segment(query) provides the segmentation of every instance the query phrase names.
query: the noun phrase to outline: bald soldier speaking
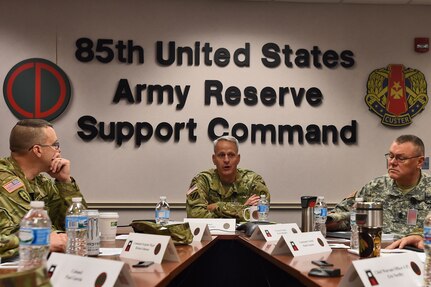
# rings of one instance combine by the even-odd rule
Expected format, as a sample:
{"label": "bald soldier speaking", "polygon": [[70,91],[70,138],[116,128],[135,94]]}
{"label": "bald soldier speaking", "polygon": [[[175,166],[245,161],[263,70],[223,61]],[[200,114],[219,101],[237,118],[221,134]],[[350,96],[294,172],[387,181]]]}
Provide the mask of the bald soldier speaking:
{"label": "bald soldier speaking", "polygon": [[244,222],[243,214],[243,210],[249,206],[257,205],[261,195],[265,194],[269,202],[270,195],[267,187],[262,177],[251,170],[237,168],[240,161],[239,146],[238,140],[234,137],[230,136],[224,136],[214,140],[214,153],[212,156],[212,160],[216,168],[201,172],[193,178],[186,196],[186,205],[187,217],[196,218],[235,218]]}

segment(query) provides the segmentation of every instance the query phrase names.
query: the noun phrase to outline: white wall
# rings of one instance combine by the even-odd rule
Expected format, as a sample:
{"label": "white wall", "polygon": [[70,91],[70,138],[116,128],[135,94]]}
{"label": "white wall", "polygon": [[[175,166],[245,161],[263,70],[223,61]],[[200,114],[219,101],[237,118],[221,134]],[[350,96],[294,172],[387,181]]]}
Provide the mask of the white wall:
{"label": "white wall", "polygon": [[[166,194],[175,207],[174,218],[184,218],[184,195],[191,179],[200,170],[211,168],[212,145],[207,135],[207,125],[214,117],[224,117],[231,125],[241,122],[246,124],[301,125],[304,129],[311,124],[321,125],[333,124],[339,129],[355,120],[358,124],[356,145],[346,145],[340,140],[338,144],[275,144],[247,141],[241,144],[241,166],[255,170],[264,177],[272,193],[275,220],[300,222],[299,197],[305,194],[324,195],[331,204],[337,202],[347,194],[359,188],[373,177],[385,173],[384,155],[393,139],[401,134],[409,133],[419,135],[430,149],[431,136],[426,127],[431,117],[428,107],[406,128],[389,128],[382,126],[378,117],[369,111],[364,101],[369,73],[393,63],[420,70],[428,80],[431,70],[430,53],[416,54],[413,49],[414,37],[430,37],[430,6],[311,5],[266,2],[152,1],[133,0],[125,1],[45,1],[0,1],[0,76],[2,80],[16,63],[29,58],[44,58],[55,62],[66,72],[72,84],[72,100],[66,112],[53,122],[61,142],[63,156],[71,160],[73,172],[88,202],[99,208],[121,209],[121,224],[127,224],[131,218],[152,218],[151,208],[161,194]],[[149,122],[154,126],[162,122],[186,122],[192,117],[198,125],[196,129],[197,142],[189,142],[186,133],[182,132],[180,141],[162,143],[153,139],[137,148],[131,140],[119,147],[114,143],[97,140],[85,142],[78,137],[78,119],[85,115],[91,115],[99,121]],[[251,107],[242,102],[237,106],[204,105],[204,80],[220,80],[224,86],[237,86],[242,90],[247,86],[253,86],[260,90],[265,87],[319,88],[323,94],[323,104],[313,108],[304,100],[300,107],[295,107],[291,97],[287,96],[285,106],[266,107],[260,103]],[[249,42],[251,47],[250,67],[240,68],[231,63],[227,67],[209,66],[159,66],[154,59],[156,41],[174,41],[180,46],[193,46],[195,42],[210,43],[215,49],[223,47],[232,52]],[[270,42],[310,50],[317,45],[321,50],[354,51],[355,65],[351,68],[288,68],[283,65],[272,69],[262,66],[261,46]],[[106,64],[96,62],[82,63],[75,58],[75,41],[82,37],[97,39],[131,40],[145,49],[145,64],[124,64],[117,61]],[[174,105],[147,104],[145,100],[139,104],[111,103],[120,78],[127,78],[132,88],[137,84],[190,85],[190,92],[184,109],[177,111]],[[0,154],[9,154],[7,142],[9,132],[16,120],[2,99],[0,106],[2,117]]]}

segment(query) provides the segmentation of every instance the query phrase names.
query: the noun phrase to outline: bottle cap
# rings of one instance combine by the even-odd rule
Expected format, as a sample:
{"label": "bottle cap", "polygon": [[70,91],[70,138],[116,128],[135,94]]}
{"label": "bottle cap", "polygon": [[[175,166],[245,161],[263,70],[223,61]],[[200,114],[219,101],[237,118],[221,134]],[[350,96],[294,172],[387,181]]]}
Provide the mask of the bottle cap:
{"label": "bottle cap", "polygon": [[43,208],[44,206],[44,201],[31,201],[30,204],[31,207],[34,208]]}
{"label": "bottle cap", "polygon": [[160,196],[160,200],[166,200],[166,196]]}
{"label": "bottle cap", "polygon": [[73,199],[72,197],[72,202],[76,203],[77,202],[82,202],[82,197],[74,197]]}
{"label": "bottle cap", "polygon": [[267,195],[264,194],[260,195],[260,197],[266,198],[266,196]]}

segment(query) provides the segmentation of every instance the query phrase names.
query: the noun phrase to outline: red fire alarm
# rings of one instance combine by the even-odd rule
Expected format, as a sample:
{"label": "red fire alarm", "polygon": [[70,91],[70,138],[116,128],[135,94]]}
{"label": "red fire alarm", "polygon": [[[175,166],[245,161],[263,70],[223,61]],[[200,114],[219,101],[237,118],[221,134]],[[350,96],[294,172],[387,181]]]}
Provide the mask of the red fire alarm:
{"label": "red fire alarm", "polygon": [[421,37],[419,38],[415,38],[415,51],[419,53],[424,53],[429,51],[429,38]]}

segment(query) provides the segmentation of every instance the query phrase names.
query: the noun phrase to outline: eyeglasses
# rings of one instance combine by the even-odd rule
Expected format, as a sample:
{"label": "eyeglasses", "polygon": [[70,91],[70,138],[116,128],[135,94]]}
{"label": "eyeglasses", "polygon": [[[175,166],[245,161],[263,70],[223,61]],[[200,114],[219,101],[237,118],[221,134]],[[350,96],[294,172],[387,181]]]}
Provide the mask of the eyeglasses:
{"label": "eyeglasses", "polygon": [[51,147],[56,150],[58,151],[60,149],[60,145],[59,141],[54,142],[53,144],[49,145],[39,144],[35,144],[33,145],[28,149],[29,151],[33,149],[33,147],[37,145],[43,147]]}
{"label": "eyeglasses", "polygon": [[401,164],[406,162],[406,161],[410,159],[422,157],[422,155],[415,156],[409,157],[404,157],[397,155],[395,155],[391,153],[387,153],[386,152],[385,157],[387,160],[388,161],[392,161],[394,160]]}
{"label": "eyeglasses", "polygon": [[216,157],[220,158],[218,159],[223,159],[227,156],[229,160],[230,160],[236,157],[238,155],[234,153],[226,153],[228,154],[222,153],[218,153],[220,154],[216,154]]}

